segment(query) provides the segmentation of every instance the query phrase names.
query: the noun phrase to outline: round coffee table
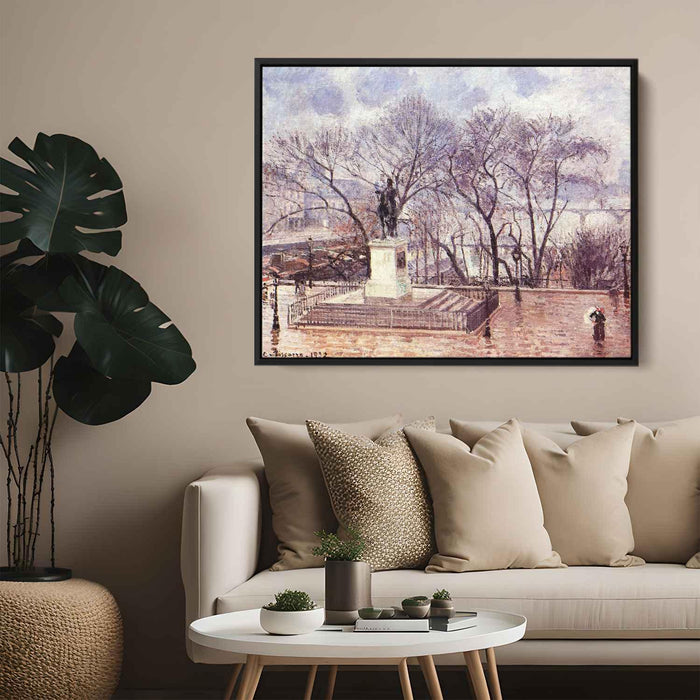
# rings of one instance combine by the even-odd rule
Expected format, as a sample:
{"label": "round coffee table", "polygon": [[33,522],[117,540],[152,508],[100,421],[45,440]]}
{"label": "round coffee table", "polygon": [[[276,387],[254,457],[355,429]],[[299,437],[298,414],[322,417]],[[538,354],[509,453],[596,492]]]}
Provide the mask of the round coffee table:
{"label": "round coffee table", "polygon": [[[413,696],[408,672],[407,659],[417,657],[432,700],[443,700],[433,656],[455,652],[463,654],[477,700],[501,700],[494,648],[518,641],[524,636],[527,621],[523,616],[493,611],[478,611],[475,627],[451,632],[434,631],[414,633],[356,632],[321,629],[309,634],[292,636],[268,635],[259,625],[259,609],[255,609],[206,617],[191,623],[188,637],[197,644],[216,649],[246,655],[245,667],[236,700],[253,700],[264,665],[310,665],[304,700],[310,700],[318,665],[329,665],[331,669],[327,699],[332,697],[338,665],[397,665],[404,700],[412,700]],[[225,700],[230,699],[243,664],[236,664],[226,691]],[[487,670],[491,692],[490,696],[479,653],[486,649]]]}

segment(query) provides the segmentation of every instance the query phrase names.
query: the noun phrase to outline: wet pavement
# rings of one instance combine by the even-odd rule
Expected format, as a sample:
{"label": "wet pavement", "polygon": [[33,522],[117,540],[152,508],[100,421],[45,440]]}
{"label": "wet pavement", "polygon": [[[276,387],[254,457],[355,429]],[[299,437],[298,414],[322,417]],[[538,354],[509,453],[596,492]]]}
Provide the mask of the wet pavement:
{"label": "wet pavement", "polygon": [[[483,331],[473,334],[449,331],[437,331],[340,328],[336,327],[290,328],[286,325],[288,304],[296,299],[292,286],[280,286],[278,300],[281,329],[277,332],[271,330],[273,315],[271,299],[263,303],[263,355],[270,356],[356,358],[516,357],[521,358],[561,358],[584,357],[626,358],[630,356],[631,348],[629,301],[600,291],[558,290],[522,290],[522,301],[518,303],[512,290],[499,290],[500,306],[490,320],[491,338],[485,337]],[[595,306],[603,307],[607,318],[604,342],[596,342],[593,338],[593,327],[586,315]]]}

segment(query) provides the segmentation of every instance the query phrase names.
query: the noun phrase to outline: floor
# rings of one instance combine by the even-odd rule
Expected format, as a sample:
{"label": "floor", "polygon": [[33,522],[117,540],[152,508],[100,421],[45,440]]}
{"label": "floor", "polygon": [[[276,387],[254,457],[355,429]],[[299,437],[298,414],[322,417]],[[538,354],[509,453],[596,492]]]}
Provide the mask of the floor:
{"label": "floor", "polygon": [[[501,667],[500,672],[504,700],[698,700],[700,696],[700,668],[647,667]],[[397,674],[391,671],[375,670],[362,671],[341,669],[337,677],[335,700],[397,700],[401,697]],[[255,700],[297,700],[303,697],[306,673],[296,670],[271,670],[263,674]],[[222,697],[222,691],[120,691],[114,700],[214,700]],[[445,700],[468,700],[472,697],[462,670],[439,670]],[[428,696],[419,669],[411,669],[411,678],[415,700],[425,700]],[[327,675],[319,670],[313,697],[319,699],[324,697]]]}

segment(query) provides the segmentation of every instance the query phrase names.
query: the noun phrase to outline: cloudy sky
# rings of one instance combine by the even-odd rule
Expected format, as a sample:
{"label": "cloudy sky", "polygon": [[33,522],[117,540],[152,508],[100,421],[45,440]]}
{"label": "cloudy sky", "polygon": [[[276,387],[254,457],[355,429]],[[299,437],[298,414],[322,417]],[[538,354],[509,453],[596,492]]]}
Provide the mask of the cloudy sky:
{"label": "cloudy sky", "polygon": [[339,122],[349,127],[374,119],[390,102],[409,94],[421,93],[444,112],[458,119],[467,117],[474,108],[507,106],[527,117],[541,114],[572,115],[580,119],[581,133],[601,139],[612,154],[605,173],[610,181],[628,185],[630,148],[630,110],[629,67],[306,67],[267,66],[263,68],[263,135],[265,139],[276,133],[299,129],[310,130]]}

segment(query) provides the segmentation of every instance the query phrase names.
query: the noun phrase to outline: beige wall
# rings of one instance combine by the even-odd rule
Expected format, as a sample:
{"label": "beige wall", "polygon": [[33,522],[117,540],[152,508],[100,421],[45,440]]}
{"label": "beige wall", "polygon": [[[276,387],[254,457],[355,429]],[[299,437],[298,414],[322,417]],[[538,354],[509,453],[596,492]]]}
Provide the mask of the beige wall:
{"label": "beige wall", "polygon": [[[291,421],[311,416],[342,421],[399,410],[411,416],[433,412],[439,417],[556,419],[609,417],[619,414],[661,419],[700,413],[700,323],[697,318],[700,281],[698,94],[700,5],[693,0],[553,2],[522,0],[485,2],[400,0],[218,2],[203,0],[2,0],[2,147],[16,134],[30,143],[37,131],[73,133],[91,143],[114,164],[124,181],[129,217],[118,265],[139,279],[192,343],[199,369],[180,387],[156,386],[150,399],[137,412],[112,425],[92,429],[61,419],[55,448],[59,472],[59,560],[78,574],[104,583],[114,591],[124,612],[127,642],[123,681],[126,688],[219,683],[220,675],[186,662],[182,642],[183,599],[178,570],[180,507],[184,485],[210,467],[256,453],[243,421],[248,413]],[[253,60],[254,56],[533,57],[639,57],[641,77],[640,128],[641,367],[637,368],[415,367],[253,367]]]}

